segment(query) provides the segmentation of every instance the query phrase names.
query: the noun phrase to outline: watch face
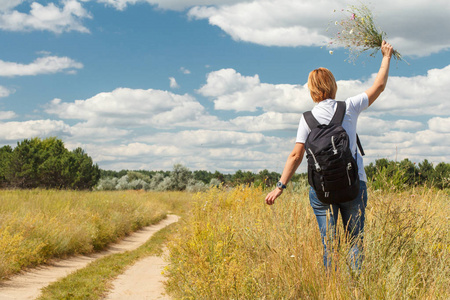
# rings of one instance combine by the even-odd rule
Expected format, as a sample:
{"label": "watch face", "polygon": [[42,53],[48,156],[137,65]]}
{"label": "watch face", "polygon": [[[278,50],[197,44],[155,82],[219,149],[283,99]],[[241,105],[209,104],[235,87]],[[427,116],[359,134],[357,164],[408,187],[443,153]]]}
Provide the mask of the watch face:
{"label": "watch face", "polygon": [[277,187],[279,188],[283,188],[283,184],[281,182],[277,182]]}

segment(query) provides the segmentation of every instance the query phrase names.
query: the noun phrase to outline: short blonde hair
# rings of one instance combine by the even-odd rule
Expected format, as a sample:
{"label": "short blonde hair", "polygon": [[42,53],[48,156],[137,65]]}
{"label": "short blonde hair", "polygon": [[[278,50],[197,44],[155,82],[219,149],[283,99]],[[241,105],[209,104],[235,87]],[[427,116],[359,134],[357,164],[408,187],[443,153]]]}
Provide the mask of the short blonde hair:
{"label": "short blonde hair", "polygon": [[313,101],[317,103],[327,99],[335,99],[337,90],[337,85],[334,77],[332,73],[328,69],[324,68],[319,68],[310,72],[308,79],[308,87]]}

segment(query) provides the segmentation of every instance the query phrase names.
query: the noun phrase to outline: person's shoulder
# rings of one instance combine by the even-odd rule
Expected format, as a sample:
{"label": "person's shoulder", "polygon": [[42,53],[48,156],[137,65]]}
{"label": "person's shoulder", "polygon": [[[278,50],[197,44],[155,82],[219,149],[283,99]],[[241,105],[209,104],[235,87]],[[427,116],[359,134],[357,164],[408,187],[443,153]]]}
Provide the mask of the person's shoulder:
{"label": "person's shoulder", "polygon": [[352,109],[358,112],[360,112],[365,109],[369,106],[369,100],[368,95],[364,92],[355,96],[347,98],[345,101],[348,109]]}

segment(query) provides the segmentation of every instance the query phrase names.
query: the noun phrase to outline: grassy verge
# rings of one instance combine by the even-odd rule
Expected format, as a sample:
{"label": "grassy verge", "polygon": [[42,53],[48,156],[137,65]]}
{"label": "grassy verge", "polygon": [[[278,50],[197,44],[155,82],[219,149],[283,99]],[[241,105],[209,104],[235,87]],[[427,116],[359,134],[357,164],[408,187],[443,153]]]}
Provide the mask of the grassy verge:
{"label": "grassy verge", "polygon": [[0,279],[5,278],[25,268],[34,266],[44,263],[53,257],[64,257],[76,254],[88,254],[105,248],[109,243],[113,242],[142,227],[156,223],[165,217],[168,212],[182,213],[189,201],[190,195],[186,193],[172,192],[159,193],[155,192],[124,191],[120,192],[92,192],[41,190],[8,191],[0,191]]}
{"label": "grassy verge", "polygon": [[44,288],[39,299],[102,299],[107,291],[111,288],[111,281],[120,274],[124,272],[127,267],[137,261],[149,255],[160,255],[161,251],[162,245],[166,240],[168,235],[174,231],[176,224],[172,224],[155,233],[144,245],[133,251],[129,251],[124,253],[111,255],[95,261],[84,268],[71,274],[68,276]]}
{"label": "grassy verge", "polygon": [[[450,273],[450,201],[447,193],[427,188],[414,189],[396,192],[376,191],[369,190],[369,200],[366,214],[365,243],[365,260],[359,277],[348,268],[348,246],[340,230],[341,244],[335,248],[331,271],[326,273],[323,266],[322,247],[315,217],[309,203],[307,189],[294,193],[286,193],[271,207],[264,204],[265,192],[260,189],[240,187],[229,191],[214,188],[205,193],[196,195],[194,207],[177,234],[169,242],[170,258],[168,292],[176,298],[191,299],[449,299]],[[343,228],[340,220],[338,228]]]}

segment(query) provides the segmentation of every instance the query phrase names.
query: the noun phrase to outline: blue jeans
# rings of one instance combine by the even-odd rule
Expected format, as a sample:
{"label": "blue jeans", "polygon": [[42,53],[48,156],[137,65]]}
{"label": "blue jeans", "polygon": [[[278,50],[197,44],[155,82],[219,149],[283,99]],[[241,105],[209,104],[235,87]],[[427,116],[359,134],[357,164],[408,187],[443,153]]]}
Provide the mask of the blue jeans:
{"label": "blue jeans", "polygon": [[336,225],[339,212],[340,212],[344,224],[344,228],[347,236],[350,240],[351,246],[349,257],[352,269],[356,270],[360,270],[363,257],[362,253],[363,249],[362,245],[365,216],[365,209],[367,205],[367,187],[365,182],[360,181],[360,190],[357,198],[351,201],[332,205],[321,202],[318,198],[313,188],[310,188],[309,196],[311,205],[316,216],[324,249],[324,253],[323,258],[325,267],[328,268],[331,266],[331,258],[333,249],[326,249],[332,246],[332,242],[336,233]]}

